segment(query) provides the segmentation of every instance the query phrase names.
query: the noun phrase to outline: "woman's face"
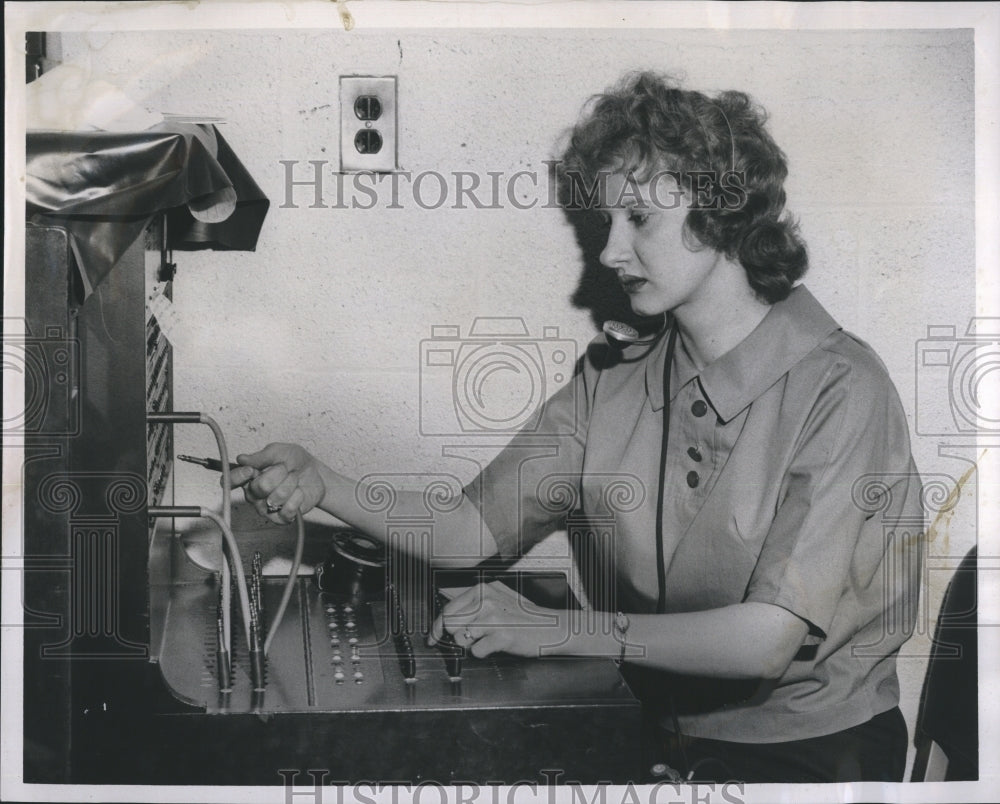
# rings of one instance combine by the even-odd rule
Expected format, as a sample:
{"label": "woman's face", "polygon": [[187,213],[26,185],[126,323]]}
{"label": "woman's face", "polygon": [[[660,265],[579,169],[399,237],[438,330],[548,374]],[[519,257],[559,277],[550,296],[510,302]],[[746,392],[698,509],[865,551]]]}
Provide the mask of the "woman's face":
{"label": "woman's face", "polygon": [[615,272],[636,313],[643,315],[657,315],[669,310],[681,315],[685,308],[709,310],[721,300],[715,293],[714,285],[720,281],[722,272],[716,269],[723,259],[718,252],[705,246],[693,252],[684,241],[684,224],[688,211],[688,200],[671,175],[661,172],[642,184],[620,172],[606,174],[606,181],[601,193],[599,212],[608,230],[606,245],[600,256],[601,263]]}

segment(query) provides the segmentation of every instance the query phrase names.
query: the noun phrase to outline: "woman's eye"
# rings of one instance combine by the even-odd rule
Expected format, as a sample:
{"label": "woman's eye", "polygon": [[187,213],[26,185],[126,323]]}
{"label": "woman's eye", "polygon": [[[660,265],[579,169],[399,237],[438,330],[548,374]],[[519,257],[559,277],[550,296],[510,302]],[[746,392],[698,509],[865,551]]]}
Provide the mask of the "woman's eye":
{"label": "woman's eye", "polygon": [[634,225],[638,227],[643,226],[648,220],[650,213],[640,212],[634,210],[629,213],[629,221]]}

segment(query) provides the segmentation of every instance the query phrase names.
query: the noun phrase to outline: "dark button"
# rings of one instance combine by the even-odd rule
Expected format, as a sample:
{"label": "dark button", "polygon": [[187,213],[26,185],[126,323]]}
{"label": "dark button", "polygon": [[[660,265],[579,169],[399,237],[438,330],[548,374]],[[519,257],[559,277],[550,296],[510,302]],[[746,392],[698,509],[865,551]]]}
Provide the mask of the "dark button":
{"label": "dark button", "polygon": [[696,488],[699,484],[700,478],[697,472],[692,471],[687,474],[686,480],[690,488]]}
{"label": "dark button", "polygon": [[699,417],[703,417],[707,413],[708,407],[704,400],[698,399],[692,405],[691,410],[694,416]]}
{"label": "dark button", "polygon": [[691,459],[698,462],[702,461],[702,455],[696,447],[693,446],[688,448],[687,452]]}

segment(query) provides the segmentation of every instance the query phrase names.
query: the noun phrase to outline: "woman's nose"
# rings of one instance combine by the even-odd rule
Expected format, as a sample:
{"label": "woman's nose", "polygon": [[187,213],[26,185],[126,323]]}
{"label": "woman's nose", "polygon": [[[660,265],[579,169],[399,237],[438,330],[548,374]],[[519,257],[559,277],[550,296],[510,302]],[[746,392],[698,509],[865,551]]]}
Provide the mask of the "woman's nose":
{"label": "woman's nose", "polygon": [[599,257],[601,264],[608,268],[613,269],[627,266],[631,253],[631,244],[628,239],[626,228],[617,222],[613,222],[608,230],[607,241]]}

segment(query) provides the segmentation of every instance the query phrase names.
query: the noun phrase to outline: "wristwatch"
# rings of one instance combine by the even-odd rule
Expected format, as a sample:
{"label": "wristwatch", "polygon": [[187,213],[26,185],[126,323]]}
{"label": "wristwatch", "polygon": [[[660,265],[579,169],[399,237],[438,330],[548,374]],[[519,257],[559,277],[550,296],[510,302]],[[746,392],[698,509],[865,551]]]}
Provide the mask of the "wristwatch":
{"label": "wristwatch", "polygon": [[630,620],[627,614],[620,611],[615,614],[613,622],[613,635],[619,641],[621,646],[619,657],[616,663],[619,667],[624,663],[626,648],[626,635],[630,625]]}

